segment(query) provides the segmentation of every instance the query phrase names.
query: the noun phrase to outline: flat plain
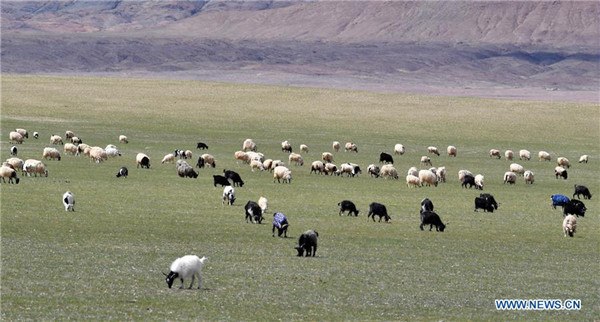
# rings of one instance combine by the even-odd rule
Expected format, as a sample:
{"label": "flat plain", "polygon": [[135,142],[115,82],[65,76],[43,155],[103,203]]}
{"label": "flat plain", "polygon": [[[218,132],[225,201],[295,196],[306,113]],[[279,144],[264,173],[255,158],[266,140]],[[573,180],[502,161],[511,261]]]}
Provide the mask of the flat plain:
{"label": "flat plain", "polygon": [[[597,104],[443,97],[189,81],[2,75],[1,160],[9,157],[8,133],[16,128],[27,128],[31,136],[18,147],[20,159],[39,159],[51,136],[71,130],[89,145],[117,144],[123,156],[97,164],[82,156],[63,155],[61,161],[46,161],[49,177],[23,177],[19,185],[1,184],[2,281],[2,320],[94,319],[171,320],[500,320],[595,319],[600,315],[598,270],[600,261],[599,208],[600,112]],[[301,143],[309,146],[304,166],[288,165],[294,175],[290,185],[274,183],[270,172],[255,172],[232,157],[246,138],[252,138],[266,158],[288,160],[279,143],[288,139],[297,151]],[[207,256],[202,290],[167,289],[163,274],[175,258],[188,254]],[[562,237],[562,211],[550,208],[552,194],[572,195],[574,183],[588,186],[594,196],[586,202],[587,216],[580,218],[574,239]],[[355,162],[364,172],[353,178],[310,174],[310,163],[329,150],[333,140],[357,143],[358,153],[337,151],[334,163]],[[409,167],[416,166],[430,144],[438,147],[443,154],[431,157],[434,166],[446,166],[448,181],[435,187],[407,188],[404,178]],[[493,299],[582,299],[581,311],[496,311]],[[178,178],[174,164],[160,164],[162,157],[176,149],[190,149],[194,152],[193,164],[201,153],[211,153],[216,159],[216,168],[200,168],[198,179]],[[502,176],[512,162],[488,157],[490,149],[531,150],[532,160],[514,160],[536,174],[534,185],[526,185],[521,176],[515,185],[503,185]],[[485,175],[485,192],[492,193],[501,205],[495,213],[473,212],[473,199],[481,192],[462,188],[456,175],[461,168]],[[396,142],[406,145],[405,155],[393,155],[401,180],[375,179],[366,174],[367,165],[378,162],[379,152],[392,153]],[[221,174],[224,168],[238,171],[247,184],[236,189],[237,200],[233,207],[221,205],[221,187],[213,188],[212,175]],[[419,230],[419,204],[427,196],[448,228],[442,233]],[[308,228],[319,231],[319,247],[315,258],[298,258],[294,249],[299,235]],[[262,196],[270,201],[263,225],[245,223],[243,205]],[[289,238],[271,237],[272,212],[283,212],[290,221]],[[366,219],[369,204],[374,201],[386,204],[392,223],[379,223]],[[554,178],[555,159],[561,155],[572,161],[568,180]],[[344,199],[354,200],[360,211],[359,217],[339,216],[337,203]],[[76,195],[76,212],[66,213],[60,199],[67,189]],[[135,154],[144,152],[151,158],[151,169],[135,168]],[[114,178],[121,165],[129,167],[129,178]],[[448,157],[444,152],[448,144],[458,147],[458,157]],[[551,153],[552,162],[537,161],[538,150]],[[576,163],[582,154],[590,155],[589,164]],[[129,144],[118,144],[119,134],[128,135]],[[206,151],[194,149],[200,140],[210,147]],[[41,133],[38,140],[31,137],[33,130]]]}

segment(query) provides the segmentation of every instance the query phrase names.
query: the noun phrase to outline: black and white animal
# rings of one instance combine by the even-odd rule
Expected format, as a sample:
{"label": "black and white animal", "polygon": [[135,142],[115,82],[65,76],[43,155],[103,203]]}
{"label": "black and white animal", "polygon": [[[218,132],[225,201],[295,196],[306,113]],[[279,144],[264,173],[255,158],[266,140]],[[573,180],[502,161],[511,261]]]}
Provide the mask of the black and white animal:
{"label": "black and white animal", "polygon": [[278,237],[281,237],[282,233],[287,239],[287,230],[289,226],[289,224],[287,218],[281,213],[278,212],[273,214],[273,220],[272,235],[274,238],[275,229],[279,230],[278,231]]}
{"label": "black and white animal", "polygon": [[317,249],[317,244],[318,232],[315,230],[308,230],[303,233],[299,238],[299,245],[294,248],[299,252],[297,256],[302,257],[306,251],[306,257],[311,257],[309,256],[315,257]]}
{"label": "black and white animal", "polygon": [[16,146],[11,146],[10,151],[10,155],[16,156],[18,154],[18,150]]}
{"label": "black and white animal", "polygon": [[197,145],[197,149],[203,149],[201,150],[208,149],[208,147],[205,143],[201,142],[198,142]]}
{"label": "black and white animal", "polygon": [[192,178],[196,178],[198,177],[198,173],[189,165],[184,161],[183,163],[179,164],[177,168],[178,174],[178,176],[183,178],[186,177]]}
{"label": "black and white animal", "polygon": [[65,207],[65,211],[70,211],[68,210],[75,211],[74,207],[75,205],[75,198],[72,192],[68,191],[64,193],[62,199],[63,204]]}
{"label": "black and white animal", "polygon": [[470,189],[471,188],[474,186],[476,186],[475,182],[475,178],[471,175],[467,174],[462,178],[462,182],[461,186],[465,189],[468,184]]}
{"label": "black and white animal", "polygon": [[202,268],[207,259],[206,257],[199,258],[198,256],[194,255],[187,255],[176,259],[171,265],[169,274],[162,273],[167,277],[165,279],[167,284],[170,289],[173,284],[175,279],[180,279],[181,283],[180,289],[184,289],[184,280],[190,277],[193,278],[188,288],[191,289],[194,283],[195,277],[198,281],[198,289],[201,289],[202,281]]}
{"label": "black and white animal", "polygon": [[359,212],[353,202],[349,200],[344,200],[340,202],[339,201],[338,205],[340,208],[339,213],[340,217],[345,211],[348,211],[348,216],[354,213],[355,216],[358,216]]}
{"label": "black and white animal", "polygon": [[578,200],[571,199],[570,201],[563,205],[563,215],[565,215],[572,214],[578,217],[584,217],[585,213],[587,209],[584,203]]}
{"label": "black and white animal", "polygon": [[557,206],[565,207],[563,206],[568,203],[571,200],[566,196],[557,194],[555,195],[551,195],[552,205],[553,210],[554,208],[555,210]]}
{"label": "black and white animal", "polygon": [[119,177],[127,177],[128,175],[128,171],[127,167],[121,167],[116,175],[117,179]]}
{"label": "black and white animal", "polygon": [[494,197],[490,194],[480,194],[480,196],[475,198],[475,207],[474,211],[477,212],[477,209],[484,209],[484,212],[492,212],[493,214],[493,211],[498,209],[498,205]]}
{"label": "black and white animal", "polygon": [[573,198],[575,198],[576,194],[579,200],[582,193],[585,199],[591,199],[592,195],[587,187],[582,185],[574,185],[574,189]]}
{"label": "black and white animal", "polygon": [[233,187],[231,186],[225,186],[223,191],[222,198],[222,205],[223,203],[224,205],[227,200],[227,204],[231,206],[234,203],[235,199],[235,191]]}
{"label": "black and white animal", "polygon": [[204,168],[205,164],[204,158],[201,155],[198,159],[196,166],[199,168]]}
{"label": "black and white animal", "polygon": [[382,204],[374,202],[369,205],[369,212],[367,218],[372,217],[373,221],[375,221],[374,215],[378,215],[379,217],[379,221],[380,223],[382,218],[385,218],[385,222],[387,222],[391,221],[391,217],[388,215],[386,207]]}
{"label": "black and white animal", "polygon": [[214,187],[218,184],[222,186],[229,186],[231,185],[229,181],[226,177],[219,175],[213,175],[213,179]]}
{"label": "black and white animal", "polygon": [[174,156],[179,158],[181,159],[185,159],[187,158],[184,150],[179,149],[175,149],[174,152]]}
{"label": "black and white animal", "polygon": [[562,167],[556,167],[555,170],[555,176],[557,180],[560,176],[561,177],[566,180],[568,177],[568,175],[567,170]]}
{"label": "black and white animal", "polygon": [[419,226],[421,230],[424,230],[423,226],[426,225],[430,225],[430,227],[429,231],[431,231],[434,225],[436,227],[436,231],[443,232],[446,226],[441,220],[439,216],[439,215],[432,211],[426,211],[421,213],[421,222],[420,226]]}
{"label": "black and white animal", "polygon": [[233,186],[236,186],[243,187],[244,183],[244,181],[243,181],[238,173],[232,170],[225,170],[224,168],[223,172],[225,177],[232,180]]}
{"label": "black and white animal", "polygon": [[421,208],[420,212],[422,213],[428,211],[432,211],[434,210],[434,206],[431,200],[427,198],[426,198],[421,201]]}
{"label": "black and white animal", "polygon": [[40,138],[39,137],[39,133],[37,131],[33,133],[33,137],[36,139]]}
{"label": "black and white animal", "polygon": [[381,163],[389,163],[393,164],[394,163],[393,158],[391,155],[381,151],[379,161]]}
{"label": "black and white animal", "polygon": [[244,206],[245,210],[245,217],[247,224],[249,219],[251,221],[249,222],[261,224],[263,219],[263,212],[261,208],[256,202],[252,201],[248,201],[246,205]]}

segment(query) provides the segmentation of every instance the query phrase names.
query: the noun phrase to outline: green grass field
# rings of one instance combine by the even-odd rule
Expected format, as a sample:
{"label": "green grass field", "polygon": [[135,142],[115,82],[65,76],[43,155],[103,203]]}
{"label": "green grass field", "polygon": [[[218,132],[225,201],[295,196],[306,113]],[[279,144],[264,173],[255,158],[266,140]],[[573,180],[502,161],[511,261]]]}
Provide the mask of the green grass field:
{"label": "green grass field", "polygon": [[[600,316],[600,230],[599,215],[600,111],[597,104],[495,100],[370,93],[366,92],[159,80],[42,77],[2,75],[1,158],[9,159],[8,133],[18,127],[41,133],[38,141],[31,137],[18,147],[20,159],[40,159],[51,135],[71,130],[90,145],[116,144],[124,155],[99,164],[64,154],[61,161],[45,161],[50,177],[23,177],[19,185],[1,184],[1,233],[2,241],[1,320],[93,319],[138,320],[483,320],[594,320]],[[270,172],[254,172],[232,158],[246,138],[252,138],[267,158],[288,160],[279,143],[288,139],[296,151],[302,142],[310,147],[303,166],[289,166],[294,174],[291,185],[274,183]],[[444,151],[449,144],[458,147],[458,157],[432,156],[433,165],[447,167],[448,180],[437,187],[407,188],[404,178],[409,167],[418,165],[430,144]],[[594,198],[585,202],[589,212],[579,220],[575,238],[563,238],[561,211],[551,209],[550,194],[572,195],[574,183],[589,186]],[[175,258],[188,254],[206,255],[203,290],[168,289],[163,276]],[[310,163],[330,148],[333,140],[356,142],[359,153],[335,152],[335,163],[356,162],[364,171],[356,178],[310,175]],[[201,151],[194,148],[199,140],[208,144],[218,167],[200,170],[198,179],[179,179],[174,166],[159,163],[163,156],[177,148],[194,151],[194,164]],[[581,299],[582,309],[575,311],[496,311],[493,299]],[[535,184],[526,186],[521,176],[515,186],[502,185],[502,176],[511,162],[488,157],[491,148],[532,151],[532,161],[515,161],[536,174]],[[473,212],[473,199],[480,191],[461,188],[456,174],[461,168],[485,175],[485,189],[501,203],[497,213]],[[407,153],[393,158],[401,180],[374,179],[365,174],[368,164],[377,163],[380,151],[391,153],[396,142],[406,145]],[[224,168],[237,171],[247,184],[236,189],[237,201],[233,207],[221,206],[221,187],[213,188],[212,174],[221,174]],[[419,205],[424,197],[430,198],[448,228],[442,233],[419,231]],[[319,247],[315,258],[296,258],[297,237],[308,228],[319,230]],[[263,225],[245,224],[243,205],[262,196],[269,200],[269,210]],[[284,212],[290,221],[289,239],[272,238],[270,220],[274,211]],[[392,224],[376,223],[366,219],[369,202],[385,203],[392,218]],[[565,156],[572,161],[568,180],[556,180],[553,172],[557,156]],[[361,212],[358,217],[338,216],[337,203],[345,198],[354,201]],[[67,189],[76,195],[76,212],[66,213],[60,199]],[[136,169],[134,156],[141,151],[151,156],[151,169]],[[549,151],[553,162],[538,162],[537,151]],[[121,165],[129,167],[129,178],[114,178]],[[576,163],[582,153],[591,156],[588,164]],[[130,144],[118,144],[119,134],[127,134]]]}

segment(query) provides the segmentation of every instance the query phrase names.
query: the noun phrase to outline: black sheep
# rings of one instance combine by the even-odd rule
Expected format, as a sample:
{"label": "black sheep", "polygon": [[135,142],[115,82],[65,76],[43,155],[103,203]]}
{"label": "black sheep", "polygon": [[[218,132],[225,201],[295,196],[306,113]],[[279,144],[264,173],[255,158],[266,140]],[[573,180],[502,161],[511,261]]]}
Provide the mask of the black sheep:
{"label": "black sheep", "polygon": [[575,198],[576,194],[579,200],[582,193],[585,199],[591,199],[592,196],[587,187],[582,185],[574,185],[574,188],[575,190],[573,194],[573,198]]}
{"label": "black sheep", "polygon": [[302,234],[299,238],[299,245],[294,248],[299,252],[297,256],[301,257],[306,251],[306,257],[310,257],[310,256],[314,257],[316,255],[317,247],[317,242],[318,232],[314,230],[308,230]]}
{"label": "black sheep", "polygon": [[205,143],[201,142],[198,142],[197,145],[197,149],[208,149],[208,147]]}
{"label": "black sheep", "polygon": [[469,185],[469,188],[472,188],[474,186],[476,186],[474,177],[471,175],[468,174],[463,177],[461,186],[464,188],[466,188],[467,184]]}
{"label": "black sheep", "polygon": [[422,200],[421,204],[421,208],[420,212],[422,213],[426,211],[432,211],[434,210],[434,206],[432,202],[432,201],[427,198],[426,198]]}
{"label": "black sheep", "polygon": [[369,205],[369,212],[367,218],[371,217],[371,215],[374,222],[375,220],[374,216],[377,215],[379,216],[379,222],[381,222],[381,219],[384,218],[386,222],[390,221],[391,217],[387,214],[387,210],[385,206],[384,205],[379,203],[374,202]]}
{"label": "black sheep", "polygon": [[344,200],[337,204],[340,208],[339,213],[340,217],[345,211],[349,211],[347,215],[351,215],[353,212],[355,216],[358,216],[359,212],[353,202],[348,200]]}
{"label": "black sheep", "polygon": [[393,164],[394,163],[393,158],[391,155],[384,152],[381,152],[379,162],[382,163],[389,163]]}
{"label": "black sheep", "polygon": [[426,211],[422,213],[421,214],[421,220],[422,222],[419,229],[424,230],[423,226],[429,224],[430,226],[430,230],[428,231],[431,231],[434,225],[436,227],[436,231],[443,232],[446,226],[447,225],[443,224],[439,216],[439,215],[432,211]]}
{"label": "black sheep", "polygon": [[587,209],[584,203],[578,200],[573,200],[573,199],[563,205],[563,215],[565,216],[569,214],[572,214],[578,217],[580,216],[583,218]]}
{"label": "black sheep", "polygon": [[480,197],[476,197],[475,200],[475,208],[474,210],[476,213],[477,209],[484,209],[484,212],[492,212],[492,214],[495,209],[497,210],[498,209],[498,205],[494,198],[491,194],[480,194]]}
{"label": "black sheep", "polygon": [[217,184],[218,184],[222,186],[229,186],[231,185],[229,181],[226,177],[219,175],[213,175],[213,183],[215,188]]}
{"label": "black sheep", "polygon": [[238,173],[232,170],[225,170],[224,168],[223,172],[225,177],[232,180],[233,186],[236,186],[243,187],[244,183],[244,181],[243,181]]}

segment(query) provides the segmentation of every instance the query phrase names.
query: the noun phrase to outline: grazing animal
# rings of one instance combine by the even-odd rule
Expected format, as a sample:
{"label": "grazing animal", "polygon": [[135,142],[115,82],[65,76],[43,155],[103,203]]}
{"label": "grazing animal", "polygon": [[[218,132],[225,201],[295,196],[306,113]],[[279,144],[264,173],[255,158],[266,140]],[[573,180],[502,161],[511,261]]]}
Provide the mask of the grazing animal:
{"label": "grazing animal", "polygon": [[37,174],[43,175],[48,178],[49,173],[44,163],[38,160],[30,159],[26,159],[23,165],[23,173],[27,173],[28,177],[29,176],[33,173],[37,178]]}
{"label": "grazing animal", "polygon": [[128,175],[128,169],[125,167],[121,167],[116,175],[117,179],[119,177],[127,177]]}
{"label": "grazing animal", "polygon": [[20,180],[17,175],[17,171],[9,166],[3,165],[0,168],[0,177],[2,180],[2,182],[6,183],[5,178],[8,178],[8,182],[12,184],[14,178],[14,184],[19,184]]}
{"label": "grazing animal", "polygon": [[50,143],[55,145],[59,144],[63,145],[63,141],[61,137],[57,135],[51,135],[50,139]]}
{"label": "grazing animal", "polygon": [[14,130],[16,131],[16,132],[22,135],[23,138],[28,138],[28,131],[26,129],[18,128]]}
{"label": "grazing animal", "polygon": [[505,158],[510,161],[512,161],[514,157],[514,152],[511,150],[506,150],[505,153]]}
{"label": "grazing animal", "polygon": [[268,200],[266,198],[261,196],[258,201],[258,205],[259,205],[262,211],[262,213],[265,213],[268,208]]}
{"label": "grazing animal", "polygon": [[349,200],[344,200],[340,202],[339,201],[338,205],[340,208],[339,213],[340,217],[344,212],[348,211],[348,216],[354,213],[355,216],[358,216],[359,212],[353,202]]}
{"label": "grazing animal", "polygon": [[375,215],[379,216],[379,222],[381,222],[381,219],[384,218],[386,223],[387,222],[391,221],[391,217],[388,214],[385,205],[379,203],[373,202],[369,205],[369,212],[367,218],[372,217],[372,219],[375,223]]}
{"label": "grazing animal", "polygon": [[462,182],[461,184],[462,188],[466,188],[468,184],[470,189],[471,188],[474,186],[476,186],[475,179],[472,175],[467,175],[463,177]]}
{"label": "grazing animal", "polygon": [[367,169],[368,172],[371,177],[375,176],[377,179],[380,175],[380,168],[378,165],[374,164],[370,164]]}
{"label": "grazing animal", "polygon": [[161,164],[168,163],[173,163],[175,159],[175,154],[171,153],[167,154],[166,154],[161,161]]}
{"label": "grazing animal", "polygon": [[184,289],[184,280],[190,277],[192,278],[191,282],[188,288],[189,289],[193,288],[192,287],[196,278],[198,281],[198,289],[201,289],[202,281],[202,268],[208,258],[204,257],[200,258],[195,255],[187,255],[176,259],[171,265],[169,274],[162,273],[166,276],[165,280],[169,288],[171,288],[173,284],[175,279],[180,279],[181,283],[180,289]]}
{"label": "grazing animal", "polygon": [[430,165],[430,166],[432,165],[431,160],[430,158],[426,156],[422,156],[420,161],[421,165]]}
{"label": "grazing animal", "polygon": [[580,217],[578,216],[584,217],[587,209],[584,203],[579,200],[577,200],[571,199],[570,201],[566,203],[563,207],[563,215],[573,214],[574,215],[578,217]]}
{"label": "grazing animal", "polygon": [[448,156],[451,156],[456,157],[457,153],[457,150],[455,146],[448,146],[447,149]]}
{"label": "grazing animal", "polygon": [[340,142],[336,141],[333,141],[332,146],[332,147],[335,152],[339,152],[339,150],[341,146]]}
{"label": "grazing animal", "polygon": [[204,159],[201,155],[198,159],[196,166],[199,168],[204,168],[205,162],[204,163]]}
{"label": "grazing animal", "polygon": [[16,146],[11,146],[10,151],[10,155],[16,156],[18,154],[18,150]]}
{"label": "grazing animal", "polygon": [[300,147],[300,151],[304,153],[308,153],[309,150],[307,145],[303,144],[301,144]]}
{"label": "grazing animal", "polygon": [[380,153],[379,162],[382,163],[389,163],[393,164],[394,163],[393,158],[391,155],[384,152],[382,152]]}
{"label": "grazing animal", "polygon": [[80,151],[79,152],[79,147],[71,143],[68,143],[63,146],[63,149],[66,155],[68,153],[74,155],[79,155]]}
{"label": "grazing animal", "polygon": [[9,133],[9,142],[12,143],[22,144],[23,142],[23,137],[20,133],[13,131]]}
{"label": "grazing animal", "polygon": [[61,160],[61,156],[59,151],[57,149],[49,147],[45,147],[47,148],[44,148],[42,158],[44,159],[48,159],[52,160],[56,159],[59,161]]}
{"label": "grazing animal", "polygon": [[562,226],[564,235],[564,237],[570,236],[568,237],[573,237],[575,232],[576,232],[577,220],[575,216],[572,215],[568,215],[564,218]]}
{"label": "grazing animal", "polygon": [[421,208],[420,212],[422,213],[428,211],[432,211],[434,210],[434,206],[431,200],[427,198],[426,198],[421,201]]}
{"label": "grazing animal", "polygon": [[121,156],[121,154],[117,147],[113,145],[107,145],[105,149],[105,150],[107,157],[114,157]]}
{"label": "grazing animal", "polygon": [[197,145],[197,149],[202,149],[202,150],[210,148],[206,145],[206,144],[202,142],[198,142]]}
{"label": "grazing animal", "polygon": [[563,206],[568,203],[570,200],[567,196],[563,195],[556,194],[551,196],[552,204],[552,208],[555,210],[557,206],[565,207]]}
{"label": "grazing animal", "polygon": [[489,212],[493,213],[494,211],[498,209],[498,205],[494,197],[490,194],[480,194],[480,196],[475,198],[475,206],[474,211],[477,212],[477,209],[484,209],[484,212]]}
{"label": "grazing animal", "polygon": [[380,176],[385,179],[389,178],[398,179],[399,177],[397,171],[394,166],[389,164],[386,164],[382,166],[380,172]]}
{"label": "grazing animal", "polygon": [[588,155],[582,155],[579,159],[578,163],[586,163],[587,165],[589,157]]}
{"label": "grazing animal", "polygon": [[477,189],[479,190],[483,190],[484,184],[484,176],[480,174],[479,174],[475,176],[474,180],[476,188]]}
{"label": "grazing animal", "polygon": [[566,180],[568,177],[568,175],[567,170],[562,167],[558,166],[556,167],[555,168],[555,176],[557,180],[560,176],[561,177]]}
{"label": "grazing animal", "polygon": [[334,157],[332,153],[328,152],[323,152],[322,155],[322,159],[325,163],[329,163],[333,162]]}
{"label": "grazing animal", "polygon": [[495,149],[491,149],[489,153],[490,157],[497,157],[499,160],[501,157],[501,155],[499,150]]}
{"label": "grazing animal", "polygon": [[397,154],[403,155],[405,152],[405,147],[401,144],[396,144],[394,147],[394,153]]}
{"label": "grazing animal", "polygon": [[539,161],[551,161],[551,157],[549,153],[545,151],[539,151],[538,154]]}
{"label": "grazing animal", "polygon": [[533,184],[534,182],[534,173],[532,171],[528,170],[524,172],[525,183],[528,184]]}
{"label": "grazing animal", "polygon": [[229,206],[233,205],[233,204],[235,200],[235,191],[233,187],[231,186],[225,186],[223,191],[222,198],[222,204],[224,205],[226,200]]}
{"label": "grazing animal", "polygon": [[201,155],[201,157],[203,160],[205,165],[209,165],[213,168],[217,167],[216,166],[215,159],[213,158],[215,157],[210,154],[205,154]]}
{"label": "grazing animal", "polygon": [[515,184],[516,182],[517,176],[514,172],[508,171],[510,172],[505,172],[504,177],[504,184],[508,183],[511,184]]}
{"label": "grazing animal", "polygon": [[233,184],[233,186],[236,186],[243,187],[244,183],[244,181],[242,180],[240,175],[236,172],[232,170],[228,170],[224,169],[223,171],[224,175],[226,178],[231,180]]}
{"label": "grazing animal", "polygon": [[311,257],[309,256],[315,257],[317,249],[317,244],[318,232],[315,230],[308,230],[299,236],[299,245],[295,248],[299,254],[296,256],[302,257],[305,251],[306,253],[306,257]]}
{"label": "grazing animal", "polygon": [[119,142],[122,143],[126,144],[128,143],[128,139],[127,136],[123,135],[120,135],[119,138]]}
{"label": "grazing animal", "polygon": [[274,213],[273,217],[272,236],[273,238],[275,235],[275,229],[279,230],[278,231],[278,237],[282,237],[282,233],[284,238],[287,238],[287,230],[289,226],[288,220],[287,220],[286,216],[279,212],[275,213]]}
{"label": "grazing animal", "polygon": [[431,231],[434,225],[436,227],[436,231],[441,232],[443,232],[446,226],[441,220],[439,216],[439,215],[432,211],[424,211],[426,212],[421,212],[421,220],[420,229],[423,230],[425,225],[430,225],[430,227],[429,231]]}
{"label": "grazing animal", "polygon": [[289,164],[295,163],[297,165],[303,166],[304,162],[302,156],[299,154],[290,152],[288,159],[289,159]]}
{"label": "grazing animal", "polygon": [[338,171],[336,170],[338,170],[336,165],[332,163],[325,163],[324,168],[325,175],[330,174],[332,175]]}
{"label": "grazing animal", "polygon": [[422,184],[419,178],[416,176],[410,174],[406,176],[407,187],[408,185],[409,189],[411,187],[422,187]]}
{"label": "grazing animal", "polygon": [[65,211],[70,211],[68,210],[75,211],[74,206],[75,208],[75,198],[73,193],[69,191],[68,191],[64,193],[62,197],[62,201],[65,208]]}
{"label": "grazing animal", "polygon": [[425,170],[420,170],[418,174],[419,179],[423,185],[427,184],[427,186],[429,186],[433,185],[437,187],[438,183],[438,179],[437,175],[430,170],[423,169]]}
{"label": "grazing animal", "polygon": [[136,168],[141,166],[141,168],[145,168],[144,167],[148,169],[150,168],[150,160],[148,156],[146,154],[142,153],[138,153],[136,156]]}
{"label": "grazing animal", "polygon": [[430,154],[434,154],[438,156],[440,155],[437,148],[438,147],[430,146],[427,149]]}
{"label": "grazing animal", "polygon": [[217,184],[218,184],[222,186],[229,186],[231,185],[229,181],[226,177],[219,175],[213,175],[213,183],[215,188]]}
{"label": "grazing animal", "polygon": [[576,194],[579,200],[582,193],[585,199],[591,199],[592,197],[592,195],[587,187],[582,185],[574,185],[574,189],[573,198],[575,198]]}
{"label": "grazing animal", "polygon": [[243,143],[242,150],[245,151],[249,150],[252,151],[256,151],[257,147],[255,143],[254,143],[252,139],[246,139]]}
{"label": "grazing animal", "polygon": [[531,155],[530,151],[526,150],[521,150],[520,149],[519,154],[521,160],[526,159],[524,160],[529,160],[531,159]]}
{"label": "grazing animal", "polygon": [[178,176],[183,178],[186,177],[193,178],[197,178],[198,174],[187,162],[183,161],[177,166],[177,168]]}
{"label": "grazing animal", "polygon": [[291,172],[287,167],[282,166],[278,166],[274,169],[273,174],[273,179],[274,177],[273,183],[276,179],[278,183],[281,183],[280,179],[283,179],[283,182],[286,183],[290,184],[291,182],[292,177]]}
{"label": "grazing animal", "polygon": [[281,143],[281,149],[283,152],[292,153],[292,147],[290,143],[286,140]]}
{"label": "grazing animal", "polygon": [[245,212],[245,219],[247,224],[249,219],[251,223],[256,223],[261,224],[263,219],[264,219],[263,214],[263,212],[260,206],[256,202],[252,201],[248,201],[246,205],[244,206]]}
{"label": "grazing animal", "polygon": [[322,174],[325,170],[325,166],[323,162],[317,160],[317,161],[312,162],[311,166],[311,170],[310,173],[312,174],[313,172],[316,173]]}
{"label": "grazing animal", "polygon": [[510,171],[518,175],[523,175],[524,173],[524,167],[516,163],[512,163],[511,165],[510,163],[509,171]]}
{"label": "grazing animal", "polygon": [[33,137],[36,139],[40,138],[39,137],[39,133],[36,131],[37,132],[33,132]]}
{"label": "grazing animal", "polygon": [[345,151],[347,152],[349,151],[358,152],[357,145],[351,142],[347,142],[345,145]]}
{"label": "grazing animal", "polygon": [[563,157],[559,157],[558,159],[557,157],[557,165],[563,167],[570,168],[570,162],[567,158]]}

